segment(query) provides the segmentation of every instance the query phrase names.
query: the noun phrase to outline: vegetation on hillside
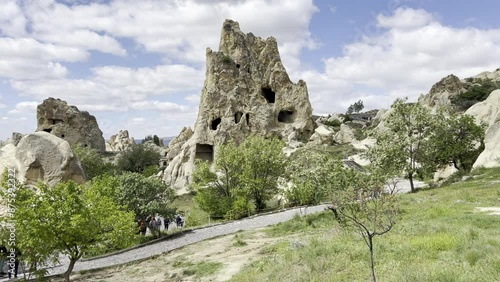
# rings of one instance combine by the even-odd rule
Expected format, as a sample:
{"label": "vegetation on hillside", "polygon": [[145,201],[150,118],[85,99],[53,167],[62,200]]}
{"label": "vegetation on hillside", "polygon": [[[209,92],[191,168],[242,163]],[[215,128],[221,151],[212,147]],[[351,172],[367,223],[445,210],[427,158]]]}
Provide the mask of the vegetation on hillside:
{"label": "vegetation on hillside", "polygon": [[451,102],[455,109],[455,111],[462,112],[466,110],[476,103],[486,100],[486,99],[493,90],[500,89],[500,83],[491,79],[486,78],[482,79],[475,79],[470,81],[475,83],[466,91],[452,97]]}

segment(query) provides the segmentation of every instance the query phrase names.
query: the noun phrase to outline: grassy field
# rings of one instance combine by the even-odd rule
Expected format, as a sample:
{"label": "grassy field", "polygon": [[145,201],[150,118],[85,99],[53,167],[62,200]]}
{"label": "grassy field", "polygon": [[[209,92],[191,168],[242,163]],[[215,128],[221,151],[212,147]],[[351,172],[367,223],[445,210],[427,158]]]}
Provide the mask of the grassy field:
{"label": "grassy field", "polygon": [[[378,281],[500,281],[500,216],[477,211],[476,207],[500,207],[500,169],[481,169],[476,172],[474,177],[466,181],[452,184],[445,187],[424,190],[414,194],[400,195],[402,216],[392,231],[381,237],[375,237],[375,267]],[[361,237],[354,233],[342,229],[338,226],[330,213],[325,213],[298,218],[271,228],[266,231],[269,236],[282,237],[279,242],[264,248],[259,252],[265,257],[251,263],[241,272],[232,278],[232,281],[369,281],[370,277],[368,249]]]}

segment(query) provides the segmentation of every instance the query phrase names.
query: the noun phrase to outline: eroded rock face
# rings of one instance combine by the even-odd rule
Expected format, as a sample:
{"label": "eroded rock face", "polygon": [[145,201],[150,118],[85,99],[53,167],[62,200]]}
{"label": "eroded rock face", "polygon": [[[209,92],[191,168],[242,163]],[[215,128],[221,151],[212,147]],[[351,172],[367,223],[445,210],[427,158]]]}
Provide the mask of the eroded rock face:
{"label": "eroded rock face", "polygon": [[18,143],[17,146],[11,143],[1,148],[0,153],[0,170],[2,171],[6,168],[17,170],[17,179],[30,185],[35,185],[41,180],[53,186],[62,181],[72,180],[78,183],[83,183],[85,179],[83,170],[79,161],[74,155],[68,142],[51,134],[44,132],[38,132],[24,136]]}
{"label": "eroded rock face", "polygon": [[180,148],[174,149],[180,153],[173,157],[166,170],[164,176],[165,181],[175,187],[185,187],[189,181],[195,159],[212,161],[216,158],[218,146],[232,140],[238,143],[242,141],[251,134],[269,137],[276,136],[286,141],[293,139],[307,141],[314,131],[314,125],[312,119],[312,109],[309,101],[306,83],[301,80],[297,83],[291,82],[281,61],[276,40],[272,37],[264,39],[255,36],[251,33],[245,34],[241,32],[238,23],[227,19],[223,25],[218,53],[207,48],[206,57],[206,78],[202,92],[199,110],[193,134]]}
{"label": "eroded rock face", "polygon": [[37,108],[37,131],[44,131],[63,139],[67,141],[72,146],[78,144],[84,147],[90,147],[100,151],[105,151],[105,140],[94,116],[85,111],[79,111],[77,107],[73,106],[69,106],[66,102],[59,99],[49,98],[42,102]]}
{"label": "eroded rock face", "polygon": [[474,168],[483,166],[484,167],[493,167],[500,166],[500,142],[497,141],[500,140],[500,90],[494,90],[485,101],[477,103],[468,109],[465,113],[474,116],[479,125],[482,121],[488,125],[485,134],[485,140],[484,138],[485,147],[484,151],[480,154],[473,166]]}
{"label": "eroded rock face", "polygon": [[135,142],[134,138],[129,136],[129,134],[128,130],[121,130],[116,134],[111,136],[109,142],[106,143],[106,151],[115,151],[113,152],[123,151],[134,144],[135,144]]}
{"label": "eroded rock face", "polygon": [[426,106],[431,107],[437,107],[444,106],[446,107],[451,105],[451,98],[466,90],[465,87],[467,85],[456,76],[452,74],[445,77],[435,84],[432,87],[430,91],[427,95],[423,96],[419,99],[419,103]]}

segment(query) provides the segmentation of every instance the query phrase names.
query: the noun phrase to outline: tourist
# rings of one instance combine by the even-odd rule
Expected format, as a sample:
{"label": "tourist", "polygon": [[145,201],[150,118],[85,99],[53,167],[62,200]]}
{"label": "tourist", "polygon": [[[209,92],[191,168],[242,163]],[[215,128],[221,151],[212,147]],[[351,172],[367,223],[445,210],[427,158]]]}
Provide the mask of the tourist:
{"label": "tourist", "polygon": [[165,217],[164,218],[164,223],[165,231],[168,231],[169,226],[170,222],[170,220],[168,216],[167,216]]}
{"label": "tourist", "polygon": [[3,270],[5,261],[7,257],[7,249],[4,245],[0,245],[0,276],[4,276],[2,275],[6,274]]}
{"label": "tourist", "polygon": [[147,228],[144,220],[141,220],[140,223],[139,231],[141,235],[142,234],[144,236],[145,236]]}

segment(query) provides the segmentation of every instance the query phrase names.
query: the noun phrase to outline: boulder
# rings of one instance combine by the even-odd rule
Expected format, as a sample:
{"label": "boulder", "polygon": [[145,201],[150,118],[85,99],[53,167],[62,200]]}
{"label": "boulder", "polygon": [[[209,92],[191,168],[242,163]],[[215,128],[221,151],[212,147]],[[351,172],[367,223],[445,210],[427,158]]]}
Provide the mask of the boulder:
{"label": "boulder", "polygon": [[497,141],[500,140],[500,90],[494,90],[485,101],[477,103],[468,109],[465,113],[474,116],[478,124],[484,122],[487,126],[484,139],[485,147],[484,151],[478,157],[473,166],[474,168],[479,167],[495,167],[500,165],[499,161],[500,159],[500,142]]}
{"label": "boulder", "polygon": [[335,135],[333,138],[334,142],[338,143],[339,144],[352,143],[357,141],[357,139],[356,139],[353,131],[348,125],[342,124],[340,127],[340,129]]}
{"label": "boulder", "polygon": [[106,144],[106,151],[112,151],[117,152],[126,150],[129,147],[135,144],[135,142],[134,138],[129,136],[129,134],[128,130],[121,130],[116,134],[111,136],[109,141]]}
{"label": "boulder", "polygon": [[100,151],[105,151],[105,140],[94,116],[85,111],[79,111],[77,107],[68,105],[65,101],[51,97],[43,101],[37,108],[37,127],[36,131],[44,131],[63,139],[67,141],[72,146],[78,144],[84,147],[90,147]]}
{"label": "boulder", "polygon": [[196,158],[211,162],[215,160],[219,146],[231,140],[239,143],[252,134],[267,137],[275,136],[286,141],[292,132],[295,132],[294,138],[306,142],[314,131],[311,107],[306,84],[303,80],[293,83],[290,79],[281,61],[276,40],[272,37],[263,39],[250,33],[246,34],[241,31],[237,22],[226,20],[222,28],[219,51],[212,51],[209,47],[206,52],[206,78],[204,84],[197,118],[192,136],[181,146],[175,150],[178,154],[171,153],[168,157],[172,158],[164,174],[164,180],[176,188],[183,188],[189,183]]}
{"label": "boulder", "polygon": [[17,179],[29,185],[35,185],[41,180],[53,186],[62,181],[72,180],[78,183],[83,183],[85,180],[84,172],[79,161],[74,155],[68,142],[58,137],[45,132],[37,132],[23,137],[16,146],[9,144],[3,147],[0,151],[0,170],[7,168],[17,170]]}
{"label": "boulder", "polygon": [[452,175],[458,171],[454,166],[453,164],[450,164],[446,166],[438,169],[434,174],[433,179],[434,182],[437,182],[442,181],[447,179]]}
{"label": "boulder", "polygon": [[335,133],[334,131],[330,129],[323,125],[322,125],[315,129],[315,130],[314,134],[310,137],[309,142],[310,142],[316,145],[321,145],[325,144],[328,145],[332,145],[333,143],[333,136]]}

